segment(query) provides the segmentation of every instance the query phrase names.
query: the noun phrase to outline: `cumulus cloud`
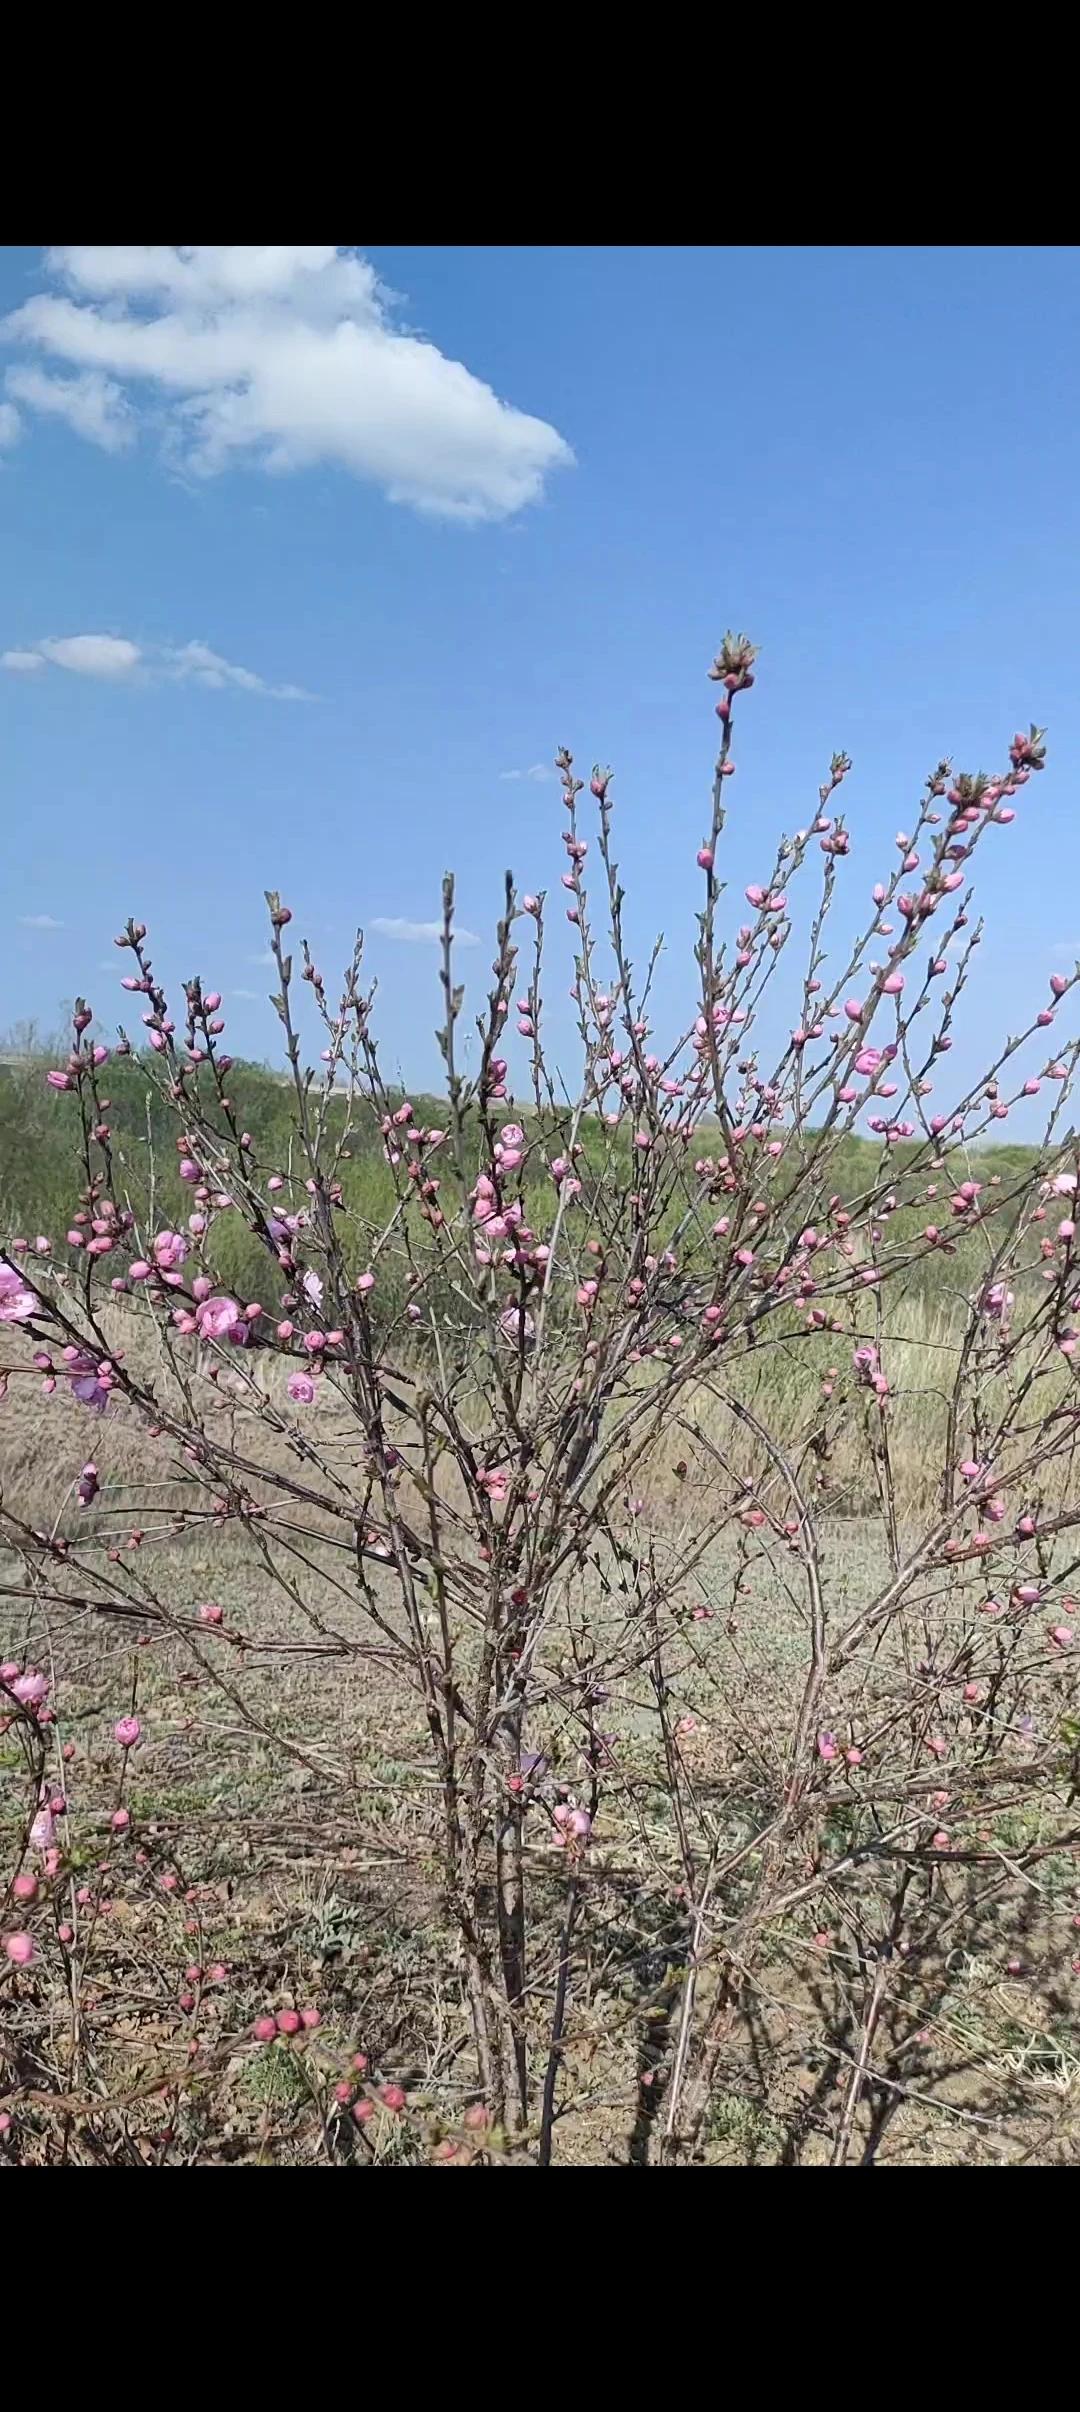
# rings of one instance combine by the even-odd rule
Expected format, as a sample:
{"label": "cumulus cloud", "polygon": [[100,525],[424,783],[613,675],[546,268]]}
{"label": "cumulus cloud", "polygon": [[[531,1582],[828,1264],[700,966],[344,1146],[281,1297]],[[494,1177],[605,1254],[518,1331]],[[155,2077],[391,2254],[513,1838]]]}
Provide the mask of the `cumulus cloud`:
{"label": "cumulus cloud", "polygon": [[231,688],[279,700],[312,701],[306,689],[292,684],[276,684],[239,665],[233,664],[199,639],[180,645],[140,645],[129,639],[105,634],[85,634],[68,637],[40,639],[33,647],[9,650],[0,655],[0,668],[19,673],[33,673],[49,665],[83,676],[112,681],[170,682],[191,683],[216,689]]}
{"label": "cumulus cloud", "polygon": [[135,439],[135,415],[120,385],[94,369],[70,378],[54,378],[36,366],[11,369],[5,380],[7,393],[33,411],[65,420],[77,434],[109,451],[120,451]]}
{"label": "cumulus cloud", "polygon": [[[443,931],[442,921],[419,921],[398,917],[375,917],[371,925],[372,929],[381,936],[405,943],[428,944],[441,942]],[[478,936],[467,929],[455,925],[454,937],[457,945],[472,946],[479,943]]]}
{"label": "cumulus cloud", "polygon": [[58,412],[90,439],[114,449],[129,438],[140,411],[164,415],[168,450],[190,473],[208,477],[237,462],[281,473],[330,463],[378,485],[392,501],[444,517],[498,521],[539,498],[549,473],[573,458],[556,428],[502,400],[480,377],[401,323],[399,302],[382,287],[371,264],[350,248],[322,246],[62,246],[45,253],[47,286],[1,322],[5,337],[70,374],[53,377],[37,366],[9,371],[8,389],[29,408]]}
{"label": "cumulus cloud", "polygon": [[31,650],[40,656],[43,662],[77,675],[109,680],[127,679],[138,667],[142,658],[141,648],[130,640],[105,634],[83,634],[67,637],[41,639]]}
{"label": "cumulus cloud", "polygon": [[525,769],[510,769],[502,771],[499,775],[502,781],[520,781],[543,782],[555,777],[554,769],[543,763],[535,763]]}
{"label": "cumulus cloud", "polygon": [[48,913],[39,913],[19,916],[20,924],[24,928],[42,931],[54,931],[63,928],[63,923]]}

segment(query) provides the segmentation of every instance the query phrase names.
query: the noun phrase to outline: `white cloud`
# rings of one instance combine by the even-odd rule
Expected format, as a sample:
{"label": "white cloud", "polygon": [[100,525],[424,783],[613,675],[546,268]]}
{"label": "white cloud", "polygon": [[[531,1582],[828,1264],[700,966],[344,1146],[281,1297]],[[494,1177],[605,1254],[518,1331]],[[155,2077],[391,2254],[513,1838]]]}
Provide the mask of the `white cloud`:
{"label": "white cloud", "polygon": [[291,701],[310,701],[314,698],[302,687],[290,683],[277,685],[263,679],[260,675],[228,661],[201,641],[194,640],[181,647],[161,648],[161,656],[166,675],[181,680],[188,680],[217,689],[229,687]]}
{"label": "white cloud", "polygon": [[61,921],[46,913],[23,915],[19,917],[21,926],[30,929],[41,931],[53,931],[61,929],[64,925]]}
{"label": "white cloud", "polygon": [[216,689],[231,688],[280,700],[299,701],[313,700],[304,689],[292,684],[275,684],[219,655],[199,639],[183,645],[140,645],[129,639],[103,634],[86,634],[69,637],[40,639],[32,648],[12,649],[0,655],[0,669],[27,674],[51,665],[79,675],[116,682],[138,678],[145,683],[166,681],[192,683]]}
{"label": "white cloud", "polygon": [[228,993],[234,1000],[266,1003],[266,992],[262,990],[256,991],[246,987],[234,987]]}
{"label": "white cloud", "polygon": [[[541,497],[547,475],[573,456],[553,426],[502,401],[482,379],[401,324],[396,298],[380,286],[372,265],[352,250],[328,246],[65,246],[45,253],[49,285],[1,322],[6,336],[74,372],[72,382],[46,377],[37,397],[18,382],[43,372],[10,371],[8,388],[32,407],[61,412],[97,442],[125,440],[138,408],[164,406],[168,450],[189,472],[210,476],[237,462],[281,473],[329,463],[375,483],[394,501],[437,516],[499,520]],[[99,384],[75,399],[88,377]]]}
{"label": "white cloud", "polygon": [[536,763],[525,769],[511,769],[503,771],[499,774],[501,781],[520,781],[543,782],[555,777],[554,769],[543,763]]}
{"label": "white cloud", "polygon": [[17,409],[8,401],[0,401],[0,449],[14,445],[22,431],[22,423]]}
{"label": "white cloud", "polygon": [[141,648],[130,640],[105,634],[84,634],[68,637],[41,639],[34,649],[47,664],[78,675],[109,680],[126,679],[139,667],[142,658]]}
{"label": "white cloud", "polygon": [[72,378],[54,378],[36,366],[10,369],[5,381],[7,392],[31,410],[64,419],[77,434],[111,452],[123,449],[135,439],[135,416],[126,395],[117,383],[96,370],[88,370]]}
{"label": "white cloud", "polygon": [[[372,929],[381,936],[405,943],[428,944],[441,942],[443,931],[442,921],[419,921],[398,917],[375,917],[371,925]],[[455,925],[454,936],[457,945],[471,946],[481,943],[475,933]]]}
{"label": "white cloud", "polygon": [[252,966],[259,968],[275,969],[275,958],[271,948],[267,948],[248,958]]}

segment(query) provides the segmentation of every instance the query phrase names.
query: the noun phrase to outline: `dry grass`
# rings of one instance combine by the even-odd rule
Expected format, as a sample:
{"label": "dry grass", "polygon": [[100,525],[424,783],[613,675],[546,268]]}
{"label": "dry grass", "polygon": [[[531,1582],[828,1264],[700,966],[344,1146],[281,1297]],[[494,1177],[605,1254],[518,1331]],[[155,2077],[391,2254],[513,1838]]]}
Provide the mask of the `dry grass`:
{"label": "dry grass", "polygon": [[[71,1815],[70,1891],[91,1894],[93,2055],[81,2058],[65,2152],[155,2160],[428,2158],[440,2137],[472,2151],[460,2122],[469,2098],[451,1934],[442,1917],[437,1872],[437,1810],[419,1705],[369,1633],[328,1537],[298,1558],[253,1527],[173,1521],[192,1501],[191,1475],[119,1407],[97,1423],[65,1393],[45,1402],[23,1381],[0,1406],[0,1469],[6,1501],[39,1527],[67,1532],[107,1575],[109,1547],[120,1550],[124,1584],[145,1615],[7,1601],[3,1647],[52,1667],[61,1680],[63,1780]],[[1011,1881],[1008,1854],[1024,1836],[998,1831],[1003,1884],[966,1932],[964,1951],[926,1950],[891,1986],[859,2119],[858,2150],[877,2162],[1050,2161],[1073,2153],[1080,2131],[1080,2063],[1069,2040],[1079,1989],[1063,1972],[1079,1897],[1074,1863],[1049,1857],[1035,1875]],[[593,1854],[557,2150],[561,2161],[634,2163],[650,2157],[655,2094],[685,1947],[685,1921],[669,1879],[671,1814],[645,1680],[606,1708],[619,1804]],[[820,1937],[798,1915],[780,1927],[734,2018],[717,2067],[702,2151],[712,2161],[777,2165],[826,2158],[868,1978],[856,1930]],[[717,1545],[694,1572],[691,1596],[713,1609],[708,1630],[689,1625],[672,1684],[686,1775],[699,1806],[750,1832],[769,1780],[768,1733],[785,1731],[807,1644],[803,1600],[774,1561],[734,1540]],[[9,2066],[23,2091],[16,2150],[28,2160],[56,2152],[55,2131],[32,2096],[63,2087],[73,2048],[63,1952],[9,1992]],[[946,1412],[942,1365],[956,1345],[941,1313],[890,1346],[899,1389],[891,1442],[906,1512],[919,1510]],[[857,1443],[839,1445],[826,1470],[825,1578],[836,1614],[869,1598],[885,1564],[877,1525],[843,1510],[867,1505]],[[677,1559],[702,1512],[709,1455],[681,1474],[686,1434],[671,1432],[642,1479],[642,1547]],[[780,1434],[804,1429],[809,1395],[794,1352],[770,1351],[741,1372],[740,1393]],[[380,2110],[362,2138],[332,2097],[358,2049],[410,2093],[407,2123]],[[110,1839],[117,1756],[111,1726],[135,1696],[147,1733],[126,1790],[138,1843]],[[754,1444],[714,1394],[686,1410],[713,1449],[752,1472]],[[262,2010],[312,2001],[323,2023],[305,2042],[253,2048],[250,2023]],[[540,1922],[556,1929],[562,1874],[558,1853],[538,1837],[533,1863]],[[939,1576],[934,1611],[958,1631],[972,1615],[979,1577]],[[555,1768],[575,1766],[575,1731],[553,1690],[543,1740]],[[53,1993],[49,2066],[21,2053],[43,1988]],[[71,1490],[90,1445],[102,1488],[88,1516]],[[186,1988],[184,1967],[222,1962],[222,1980]],[[242,1438],[250,1410],[237,1394],[217,1407]],[[5,1846],[13,1842],[21,1807],[11,1780],[3,1816]],[[336,1413],[327,1402],[308,1428],[335,1447]],[[967,1880],[960,1870],[938,1880],[959,1917]],[[221,1634],[199,1627],[197,1605],[224,1603]],[[0,1741],[0,1772],[14,1780],[18,1751]],[[261,1444],[291,1463],[287,1434]],[[127,1547],[136,1504],[145,1538]],[[137,1348],[129,1316],[116,1333]]]}

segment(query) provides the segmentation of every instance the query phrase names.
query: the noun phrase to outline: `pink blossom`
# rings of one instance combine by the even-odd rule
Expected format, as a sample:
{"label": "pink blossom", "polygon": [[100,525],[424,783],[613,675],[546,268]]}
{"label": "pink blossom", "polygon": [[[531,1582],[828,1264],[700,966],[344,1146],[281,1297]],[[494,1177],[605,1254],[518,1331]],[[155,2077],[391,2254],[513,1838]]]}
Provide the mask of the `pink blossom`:
{"label": "pink blossom", "polygon": [[153,1240],[152,1251],[154,1261],[159,1270],[172,1271],[183,1265],[189,1253],[189,1243],[181,1234],[167,1230],[158,1234]]}
{"label": "pink blossom", "polygon": [[114,1383],[112,1370],[104,1359],[100,1361],[86,1350],[64,1351],[66,1360],[65,1371],[71,1383],[72,1395],[94,1413],[101,1414],[105,1412]]}
{"label": "pink blossom", "polygon": [[4,1949],[9,1960],[15,1967],[28,1967],[35,1959],[35,1947],[32,1937],[27,1932],[15,1932],[5,1936]]}
{"label": "pink blossom", "polygon": [[22,1705],[29,1707],[40,1707],[46,1702],[50,1687],[49,1678],[43,1673],[33,1668],[29,1668],[17,1677],[9,1688]]}
{"label": "pink blossom", "polygon": [[527,1310],[518,1305],[509,1305],[499,1317],[499,1328],[504,1337],[515,1346],[522,1345],[527,1349],[531,1346],[535,1337],[535,1326],[533,1317]]}
{"label": "pink blossom", "polygon": [[114,1737],[118,1745],[125,1750],[133,1750],[139,1745],[142,1735],[141,1721],[135,1715],[128,1715],[118,1720],[114,1726]]}
{"label": "pink blossom", "polygon": [[0,1258],[0,1322],[20,1322],[28,1320],[37,1310],[37,1301],[32,1291],[28,1289],[19,1271],[5,1260]]}
{"label": "pink blossom", "polygon": [[235,1299],[225,1296],[205,1301],[199,1307],[195,1318],[196,1328],[203,1339],[218,1339],[231,1337],[241,1322],[241,1310]]}
{"label": "pink blossom", "polygon": [[314,1382],[308,1374],[301,1371],[295,1371],[289,1375],[286,1387],[289,1398],[298,1404],[310,1405],[314,1401],[315,1391]]}
{"label": "pink blossom", "polygon": [[1000,1321],[1007,1317],[1014,1303],[1014,1295],[1001,1281],[990,1285],[982,1294],[979,1301],[980,1312],[990,1319]]}

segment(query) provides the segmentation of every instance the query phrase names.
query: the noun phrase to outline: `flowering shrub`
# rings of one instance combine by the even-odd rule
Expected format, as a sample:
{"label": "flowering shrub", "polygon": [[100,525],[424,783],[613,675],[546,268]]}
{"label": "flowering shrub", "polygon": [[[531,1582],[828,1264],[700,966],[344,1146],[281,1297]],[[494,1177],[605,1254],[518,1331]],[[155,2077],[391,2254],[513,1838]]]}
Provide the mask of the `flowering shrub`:
{"label": "flowering shrub", "polygon": [[[226,1962],[193,1966],[170,2001],[183,2045],[143,2085],[173,2106],[155,2154],[168,2157],[183,2096],[238,2054],[268,2055],[264,2096],[309,2103],[315,2151],[454,2160],[556,2157],[562,2126],[599,2103],[625,2105],[634,2158],[707,2152],[739,2024],[786,1984],[825,2079],[818,2133],[837,2162],[905,2100],[936,2098],[910,2080],[958,1954],[984,1952],[1002,1896],[1054,1879],[1041,1976],[1069,1982],[1078,1721],[1072,1563],[1080,1282],[1073,1210],[1080,1158],[1065,1119],[1078,1050],[1059,1025],[1078,974],[1060,975],[964,1095],[938,1093],[981,928],[970,917],[977,853],[1007,838],[1045,753],[1039,730],[1017,735],[993,778],[935,766],[839,969],[825,950],[841,881],[867,887],[843,795],[852,764],[835,754],[806,825],[782,840],[723,929],[723,840],[734,791],[733,725],[756,683],[754,646],[729,635],[713,666],[720,734],[683,1028],[661,1034],[628,950],[612,774],[558,755],[580,1069],[568,1092],[550,1056],[543,994],[554,905],[507,882],[474,1069],[466,1071],[449,876],[441,957],[445,1105],[435,1121],[384,1080],[360,942],[335,997],[305,945],[297,971],[285,903],[266,897],[293,1114],[283,1157],[242,1124],[219,994],[192,978],[173,1013],[136,920],[117,939],[145,1042],[104,1044],[83,1001],[48,1087],[74,1112],[79,1168],[63,1231],[6,1238],[0,1280],[8,1415],[29,1383],[95,1417],[95,1444],[45,1524],[5,1496],[3,1593],[30,1611],[35,1646],[0,1665],[0,1705],[25,1809],[6,1823],[4,2137],[90,2136],[96,2157],[127,2150],[131,2098],[112,2105],[93,2044],[117,1895],[200,1903],[199,1836],[169,1842],[141,1777],[155,1648],[339,1799],[353,1782],[334,1739],[340,1686],[380,1666],[416,1710],[425,1754],[407,1850],[440,1905],[431,2052],[392,2073],[392,2037],[373,2058],[328,2004],[243,2001]],[[100,1748],[110,1798],[71,1799],[62,1666],[71,1625],[135,1636],[134,1677]],[[186,1216],[155,1213],[158,1174],[137,1193],[110,1122],[109,1084],[126,1056],[173,1120]],[[253,1562],[278,1619],[251,1621],[231,1598],[185,1606],[181,1544],[210,1530]],[[322,1688],[324,1730],[297,1742],[251,1701],[251,1667],[305,1658]],[[359,1116],[379,1125],[388,1203],[377,1221],[350,1205],[347,1174]],[[109,1500],[108,1434],[140,1426],[160,1463],[142,1498]],[[986,1152],[1015,1103],[1040,1095],[1048,1105],[1044,1144],[1019,1158]],[[791,1032],[770,1061],[762,1008],[802,936]],[[256,1296],[222,1284],[218,1242],[240,1225],[263,1268]],[[906,1332],[932,1279],[947,1302],[928,1379]],[[317,1072],[302,1062],[297,981],[308,986],[325,1040]],[[919,1422],[918,1480],[907,1483],[896,1443],[912,1396]],[[68,2003],[69,2048],[49,2059],[57,1999]],[[827,1963],[837,1995],[813,2025]],[[859,1509],[856,1571],[842,1517]]]}

